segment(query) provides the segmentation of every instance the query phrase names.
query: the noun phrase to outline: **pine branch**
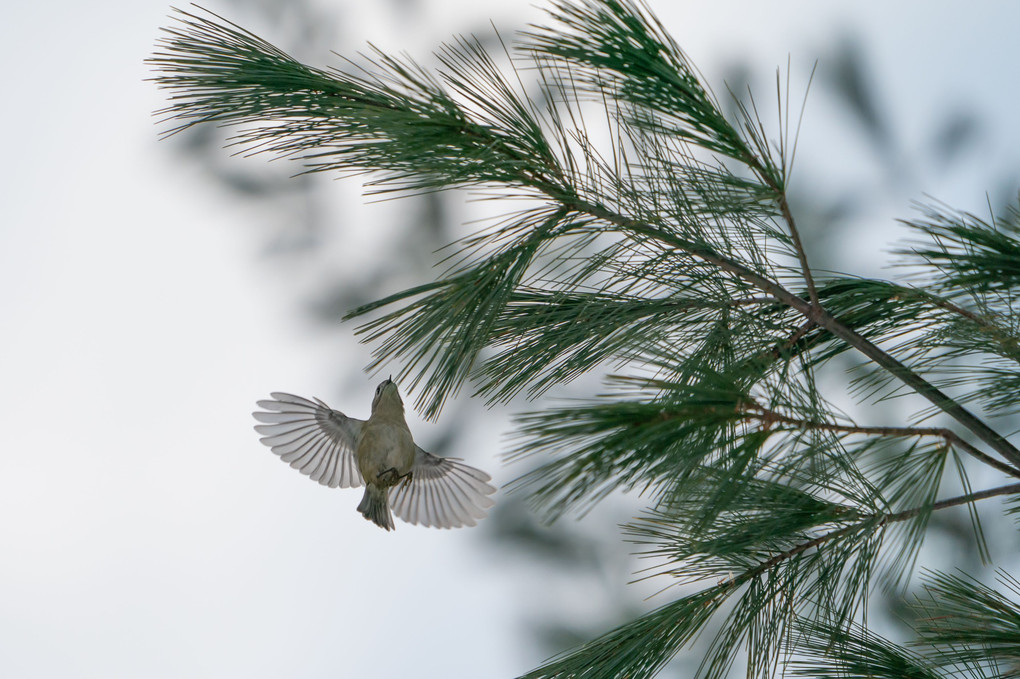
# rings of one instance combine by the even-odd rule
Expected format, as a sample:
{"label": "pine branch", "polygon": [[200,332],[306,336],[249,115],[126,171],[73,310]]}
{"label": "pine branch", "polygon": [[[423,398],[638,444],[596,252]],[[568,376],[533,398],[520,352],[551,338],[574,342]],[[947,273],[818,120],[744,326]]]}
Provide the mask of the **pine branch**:
{"label": "pine branch", "polygon": [[916,625],[920,638],[915,642],[914,647],[930,649],[929,655],[935,663],[949,670],[962,666],[979,669],[985,668],[994,676],[1015,677],[1020,669],[1020,581],[1001,570],[997,580],[1004,588],[1012,593],[1012,599],[972,577],[962,574],[953,575],[931,571],[924,576],[924,598],[918,597],[917,606],[920,616]]}
{"label": "pine branch", "polygon": [[[647,9],[630,0],[556,0],[551,14],[557,26],[528,33],[523,47],[545,92],[539,107],[515,72],[507,78],[478,41],[462,39],[439,49],[436,72],[376,51],[365,68],[351,72],[308,67],[235,25],[182,12],[153,60],[159,85],[170,89],[170,134],[204,122],[239,126],[232,142],[244,150],[300,160],[307,171],[372,172],[371,191],[419,192],[451,188],[506,189],[530,203],[461,242],[441,278],[353,310],[347,318],[394,306],[357,329],[375,347],[373,367],[398,358],[427,418],[471,379],[492,403],[533,395],[608,363],[627,367],[607,383],[618,391],[582,408],[543,411],[522,417],[520,455],[551,451],[551,461],[525,478],[552,515],[583,507],[617,488],[646,490],[656,505],[633,533],[648,540],[669,573],[687,581],[715,580],[716,585],[654,611],[535,671],[529,677],[650,677],[741,589],[699,672],[708,679],[720,678],[747,639],[751,670],[767,676],[794,620],[807,615],[843,628],[859,614],[879,565],[899,577],[912,566],[932,512],[1005,494],[1020,495],[1020,483],[972,493],[958,450],[1013,477],[1020,477],[1020,450],[965,407],[980,397],[980,406],[1008,408],[1016,400],[1020,317],[1012,298],[1020,282],[1018,231],[939,212],[917,227],[935,242],[911,251],[930,271],[924,288],[837,276],[815,280],[787,198],[789,135],[781,135],[777,156],[754,106],[738,105],[737,123],[728,120],[688,59]],[[897,381],[922,396],[1006,461],[996,459],[947,427],[881,427],[846,424],[815,383],[814,367],[851,348],[876,365],[876,392]],[[980,361],[980,389],[954,397],[953,360]],[[964,494],[935,502],[949,462],[956,462]],[[903,537],[889,569],[880,562],[884,539],[894,525]],[[881,671],[903,660],[865,643]],[[584,112],[595,105],[602,128],[589,131]]]}
{"label": "pine branch", "polygon": [[676,653],[682,646],[695,636],[702,626],[718,609],[725,598],[721,588],[706,590],[667,604],[640,618],[582,646],[549,661],[517,679],[597,679],[615,677],[627,677],[631,679],[646,679],[655,675]]}
{"label": "pine branch", "polygon": [[725,586],[735,588],[754,578],[758,577],[780,564],[798,555],[849,534],[869,528],[875,529],[912,519],[921,514],[979,501],[993,497],[1020,493],[1020,483],[1017,483],[946,499],[925,507],[918,507],[887,515],[871,514],[862,515],[859,521],[833,530],[815,538],[801,543],[763,562],[759,565],[726,581]]}
{"label": "pine branch", "polygon": [[791,637],[788,650],[794,656],[791,665],[794,675],[814,679],[949,679],[953,674],[942,674],[934,664],[923,656],[901,647],[871,632],[866,628],[855,624],[842,627],[818,621],[800,620],[796,626],[796,633]]}
{"label": "pine branch", "polygon": [[[166,51],[150,60],[166,73],[156,81],[181,93],[167,112],[184,121],[175,131],[210,119],[235,123],[279,116],[280,128],[255,128],[238,139],[258,149],[315,159],[315,171],[356,167],[387,170],[391,181],[412,189],[493,182],[533,189],[558,204],[565,213],[583,214],[612,224],[626,232],[652,238],[732,275],[782,302],[860,351],[937,406],[1020,469],[1020,451],[957,402],[821,308],[787,290],[777,282],[708,246],[653,224],[629,217],[581,197],[568,181],[529,106],[518,99],[477,46],[463,42],[459,49],[447,48],[446,64],[451,68],[450,81],[458,84],[469,72],[488,83],[495,100],[505,102],[503,109],[476,97],[474,101],[489,112],[479,123],[472,119],[424,73],[380,54],[380,65],[389,69],[397,86],[304,67],[270,45],[234,26],[221,26],[182,11],[190,26],[185,30],[171,30]],[[699,130],[695,138],[712,148],[746,160],[755,154],[728,131],[728,124],[713,117],[714,103],[702,93],[695,96],[687,120]],[[778,188],[778,173],[758,156],[752,168]],[[689,79],[679,100],[670,92],[647,93],[653,106],[661,95],[677,102],[692,91]],[[455,370],[446,381],[444,392],[452,390],[467,374]],[[337,151],[322,153],[323,135],[336,137]],[[453,137],[462,140],[458,148],[436,155]],[[438,136],[434,142],[420,132],[431,124]],[[563,54],[547,43],[553,54],[586,58],[572,49]],[[438,412],[439,401],[428,408],[430,417]],[[329,155],[339,156],[340,162],[318,160]],[[477,341],[485,342],[485,334],[476,332]],[[673,65],[691,70],[680,61]],[[470,86],[460,88],[470,96]]]}
{"label": "pine branch", "polygon": [[813,276],[807,258],[806,251],[803,245],[791,211],[788,202],[785,192],[778,187],[774,187],[777,193],[777,198],[782,216],[788,227],[793,244],[801,267],[802,273],[808,289],[810,303],[816,308],[821,309],[821,305]]}
{"label": "pine branch", "polygon": [[369,63],[380,72],[363,76],[305,66],[271,44],[210,12],[221,23],[177,9],[183,28],[166,28],[162,49],[147,61],[157,69],[156,84],[172,91],[170,106],[156,113],[179,123],[165,134],[172,135],[198,124],[250,125],[232,138],[233,144],[249,151],[305,160],[308,172],[337,171],[348,174],[369,170],[382,174],[377,186],[389,185],[388,190],[415,191],[493,183],[527,190],[560,183],[559,191],[567,190],[562,171],[530,106],[520,100],[477,43],[465,40],[444,47],[440,56],[453,76],[473,76],[473,86],[459,91],[476,106],[470,112],[426,70],[376,51]]}
{"label": "pine branch", "polygon": [[658,239],[666,244],[711,264],[723,271],[734,275],[799,312],[811,322],[824,328],[872,360],[973,433],[1010,462],[1016,471],[1020,471],[1020,451],[1001,435],[912,370],[825,311],[791,292],[778,283],[755,272],[740,263],[720,255],[709,248],[682,239],[655,227],[612,212],[602,206],[589,203],[576,202],[564,204],[568,208],[616,224],[628,230]]}
{"label": "pine branch", "polygon": [[904,438],[931,436],[942,438],[949,444],[955,446],[984,463],[1006,474],[1020,478],[1020,471],[987,455],[964,440],[953,430],[946,428],[899,427],[843,425],[786,416],[755,403],[750,403],[748,417],[760,420],[767,429],[774,423],[786,424],[798,428],[849,434],[862,434],[872,436]]}

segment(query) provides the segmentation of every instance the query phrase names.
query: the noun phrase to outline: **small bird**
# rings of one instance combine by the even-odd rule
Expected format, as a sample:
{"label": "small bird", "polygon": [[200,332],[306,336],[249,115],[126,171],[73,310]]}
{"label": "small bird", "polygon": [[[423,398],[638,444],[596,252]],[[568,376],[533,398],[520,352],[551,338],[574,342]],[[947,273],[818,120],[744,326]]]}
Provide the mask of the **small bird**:
{"label": "small bird", "polygon": [[271,393],[272,400],[261,400],[256,404],[265,410],[253,412],[254,418],[263,424],[256,425],[255,430],[262,435],[261,441],[283,460],[322,485],[341,488],[367,486],[358,509],[368,520],[387,530],[395,529],[391,511],[407,523],[442,528],[474,526],[494,503],[489,496],[497,490],[488,483],[489,475],[454,458],[443,458],[428,453],[415,444],[405,419],[403,404],[394,381],[387,379],[377,386],[369,419],[365,421],[349,417],[322,402],[280,392]]}

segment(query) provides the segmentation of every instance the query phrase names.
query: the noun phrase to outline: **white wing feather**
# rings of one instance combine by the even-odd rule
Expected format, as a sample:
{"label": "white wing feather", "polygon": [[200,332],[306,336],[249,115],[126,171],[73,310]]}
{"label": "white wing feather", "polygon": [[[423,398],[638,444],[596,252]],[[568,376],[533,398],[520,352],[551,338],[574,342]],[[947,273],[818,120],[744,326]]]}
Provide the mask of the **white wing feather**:
{"label": "white wing feather", "polygon": [[452,528],[476,525],[477,521],[486,516],[488,508],[495,503],[489,496],[497,490],[487,482],[492,478],[484,472],[452,458],[442,458],[431,454],[416,446],[416,455],[411,477],[394,487],[390,494],[389,499],[393,512],[407,523],[442,528]]}
{"label": "white wing feather", "polygon": [[287,393],[272,392],[272,400],[261,400],[256,404],[265,410],[253,412],[255,419],[265,424],[255,425],[255,430],[262,435],[261,441],[283,460],[318,483],[333,488],[359,487],[364,483],[357,467],[354,455],[355,441],[364,421],[348,417],[317,399],[313,401]]}

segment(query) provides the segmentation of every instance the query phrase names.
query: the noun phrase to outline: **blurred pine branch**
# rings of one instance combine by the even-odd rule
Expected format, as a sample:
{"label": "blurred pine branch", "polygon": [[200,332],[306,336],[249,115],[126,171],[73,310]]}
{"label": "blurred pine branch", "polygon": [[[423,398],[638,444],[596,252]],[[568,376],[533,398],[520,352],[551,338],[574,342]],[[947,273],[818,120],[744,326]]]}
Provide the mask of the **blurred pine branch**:
{"label": "blurred pine branch", "polygon": [[[875,585],[897,585],[912,572],[933,512],[998,496],[1020,497],[1017,482],[972,489],[962,457],[969,457],[1001,476],[1020,478],[1020,452],[987,418],[1016,411],[1020,335],[1018,211],[988,221],[932,203],[910,225],[917,239],[899,253],[905,276],[897,283],[811,269],[786,195],[797,145],[788,96],[778,102],[779,129],[770,135],[753,100],[728,117],[687,57],[647,9],[629,0],[553,1],[547,26],[536,26],[502,55],[489,54],[477,40],[461,38],[438,49],[436,70],[374,50],[359,67],[313,69],[217,15],[180,12],[152,59],[158,85],[169,90],[168,134],[205,122],[237,127],[232,143],[241,151],[298,159],[307,172],[367,173],[372,192],[402,194],[466,188],[517,207],[457,245],[441,278],[353,310],[347,317],[374,316],[358,330],[376,349],[376,364],[399,362],[428,418],[467,382],[492,405],[540,393],[584,374],[607,369],[606,391],[589,402],[522,416],[514,456],[540,456],[544,464],[518,483],[551,518],[585,509],[617,489],[641,489],[651,506],[627,528],[635,542],[660,565],[655,572],[694,591],[534,670],[528,677],[647,677],[655,674],[711,621],[723,621],[698,670],[701,678],[723,677],[740,657],[755,677],[790,672],[831,676],[941,676],[946,663],[1016,669],[1015,657],[985,663],[977,650],[916,655],[867,633],[866,600]],[[845,352],[855,352],[873,368],[850,386],[867,403],[910,392],[930,401],[910,425],[883,426],[857,422],[834,406],[816,379],[819,370]],[[971,613],[1004,606],[1002,633],[975,637],[963,612],[920,630],[934,649],[985,649],[992,658],[1013,629],[1012,608],[985,586],[935,575],[935,599]],[[954,479],[965,492],[940,499],[940,488]],[[986,557],[980,523],[972,510],[975,539]],[[521,71],[498,65],[505,56]],[[933,427],[916,420],[938,416]]]}

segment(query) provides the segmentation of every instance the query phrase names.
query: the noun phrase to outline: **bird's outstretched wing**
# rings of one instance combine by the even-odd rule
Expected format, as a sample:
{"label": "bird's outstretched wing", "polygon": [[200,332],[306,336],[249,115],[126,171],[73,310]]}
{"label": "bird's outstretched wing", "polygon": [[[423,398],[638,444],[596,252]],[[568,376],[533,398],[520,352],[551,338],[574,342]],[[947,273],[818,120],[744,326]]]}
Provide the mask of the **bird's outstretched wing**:
{"label": "bird's outstretched wing", "polygon": [[490,476],[484,472],[452,458],[442,458],[431,454],[416,446],[416,456],[410,477],[393,488],[389,496],[390,504],[394,513],[407,523],[442,528],[452,528],[475,525],[477,520],[486,516],[486,510],[495,503],[489,496],[497,490],[488,483]]}
{"label": "bird's outstretched wing", "polygon": [[317,399],[313,401],[286,393],[272,392],[272,400],[261,400],[256,404],[265,410],[253,412],[255,419],[265,424],[256,425],[255,430],[262,435],[261,441],[283,460],[322,485],[334,488],[358,487],[364,483],[357,467],[354,455],[355,441],[364,421],[348,417]]}

